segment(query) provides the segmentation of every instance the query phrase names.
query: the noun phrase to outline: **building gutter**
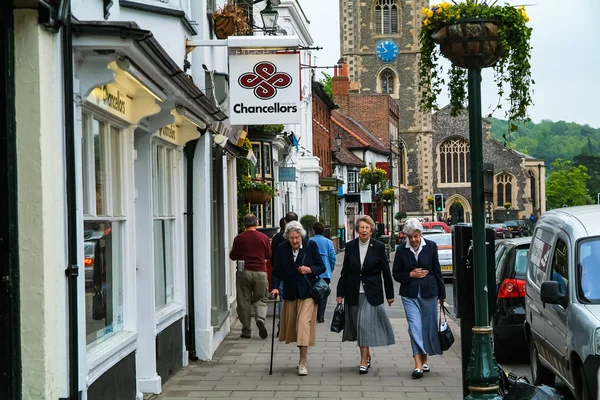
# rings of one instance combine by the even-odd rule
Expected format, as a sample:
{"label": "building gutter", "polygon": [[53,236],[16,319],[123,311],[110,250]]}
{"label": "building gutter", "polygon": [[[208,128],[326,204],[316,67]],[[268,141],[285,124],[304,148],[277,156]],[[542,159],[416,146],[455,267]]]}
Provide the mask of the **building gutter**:
{"label": "building gutter", "polygon": [[130,39],[136,42],[149,59],[153,60],[166,76],[169,76],[174,83],[189,98],[208,115],[213,119],[217,121],[223,121],[229,117],[215,105],[210,100],[193,82],[189,76],[177,65],[156,39],[153,35],[151,31],[143,30],[135,22],[74,21],[73,26],[73,33],[77,35],[116,37],[123,39]]}
{"label": "building gutter", "polygon": [[198,139],[187,142],[184,150],[186,157],[187,174],[186,191],[186,200],[187,238],[187,288],[188,310],[186,318],[186,346],[190,359],[194,361],[198,360],[196,347],[195,334],[196,329],[195,324],[195,307],[194,262],[194,200],[193,196],[194,192],[194,167],[193,162]]}
{"label": "building gutter", "polygon": [[68,325],[69,329],[68,336],[69,358],[68,364],[69,384],[69,400],[81,399],[81,393],[79,389],[79,337],[77,287],[79,272],[77,247],[78,241],[77,232],[78,222],[77,218],[76,158],[74,103],[73,101],[74,85],[71,13],[71,7],[70,0],[63,0],[61,8],[66,12],[61,17],[62,27],[61,38],[62,42],[63,78],[63,88],[65,139],[67,220],[68,265],[65,271],[68,281]]}

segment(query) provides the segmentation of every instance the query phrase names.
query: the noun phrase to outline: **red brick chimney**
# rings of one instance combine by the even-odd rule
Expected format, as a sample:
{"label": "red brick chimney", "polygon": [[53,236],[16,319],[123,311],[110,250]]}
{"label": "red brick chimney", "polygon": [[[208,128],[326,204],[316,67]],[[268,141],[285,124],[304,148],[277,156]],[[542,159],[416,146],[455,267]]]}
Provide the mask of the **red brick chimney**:
{"label": "red brick chimney", "polygon": [[334,75],[332,79],[332,89],[334,102],[338,105],[341,110],[347,109],[348,103],[348,97],[350,85],[348,74],[348,65],[346,63],[338,65],[334,69]]}

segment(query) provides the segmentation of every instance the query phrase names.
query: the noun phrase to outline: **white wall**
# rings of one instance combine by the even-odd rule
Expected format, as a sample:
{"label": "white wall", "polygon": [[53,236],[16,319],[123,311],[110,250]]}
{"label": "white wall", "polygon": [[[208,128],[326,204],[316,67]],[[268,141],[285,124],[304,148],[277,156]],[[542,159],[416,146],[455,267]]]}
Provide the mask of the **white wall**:
{"label": "white wall", "polygon": [[15,10],[15,62],[16,104],[19,238],[21,274],[20,284],[22,360],[23,398],[28,399],[40,398],[53,399],[65,396],[67,392],[66,368],[67,364],[67,309],[65,268],[67,267],[65,218],[65,181],[63,140],[61,65],[59,38],[38,25],[37,10]]}

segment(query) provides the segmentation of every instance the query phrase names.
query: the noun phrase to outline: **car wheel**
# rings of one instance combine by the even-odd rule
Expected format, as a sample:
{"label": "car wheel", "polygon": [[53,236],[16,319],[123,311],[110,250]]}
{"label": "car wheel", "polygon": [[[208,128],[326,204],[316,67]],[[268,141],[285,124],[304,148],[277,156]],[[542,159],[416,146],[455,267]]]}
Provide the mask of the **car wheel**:
{"label": "car wheel", "polygon": [[550,386],[554,386],[555,378],[555,374],[551,371],[542,365],[540,361],[535,340],[532,340],[530,348],[530,363],[532,380],[534,385],[540,385],[544,384]]}
{"label": "car wheel", "polygon": [[593,400],[592,392],[586,375],[583,366],[580,365],[577,371],[578,373],[578,378],[576,381],[576,396],[577,400]]}

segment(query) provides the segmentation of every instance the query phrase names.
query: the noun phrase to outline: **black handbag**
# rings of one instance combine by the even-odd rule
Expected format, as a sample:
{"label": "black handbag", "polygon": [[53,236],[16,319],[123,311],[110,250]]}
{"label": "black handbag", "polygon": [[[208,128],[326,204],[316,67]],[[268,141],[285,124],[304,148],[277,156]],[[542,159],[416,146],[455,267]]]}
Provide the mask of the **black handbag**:
{"label": "black handbag", "polygon": [[106,304],[104,296],[102,290],[98,290],[94,295],[92,299],[93,300],[92,305],[92,318],[95,320],[103,320],[106,316]]}
{"label": "black handbag", "polygon": [[[442,305],[440,305],[439,316],[439,325],[438,333],[439,337],[440,347],[442,351],[447,351],[451,347],[455,340],[452,332],[447,322],[446,313],[446,308]],[[444,317],[443,324],[442,321],[442,313]]]}
{"label": "black handbag", "polygon": [[338,333],[342,332],[345,326],[345,318],[344,305],[340,302],[335,308],[330,329],[333,332]]}
{"label": "black handbag", "polygon": [[310,294],[314,301],[318,304],[325,299],[330,295],[331,291],[329,284],[322,278],[318,277],[316,281],[313,286],[305,275],[303,275],[307,282],[310,288]]}

